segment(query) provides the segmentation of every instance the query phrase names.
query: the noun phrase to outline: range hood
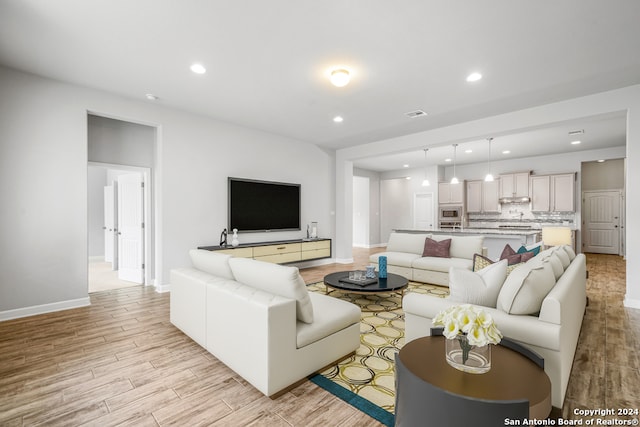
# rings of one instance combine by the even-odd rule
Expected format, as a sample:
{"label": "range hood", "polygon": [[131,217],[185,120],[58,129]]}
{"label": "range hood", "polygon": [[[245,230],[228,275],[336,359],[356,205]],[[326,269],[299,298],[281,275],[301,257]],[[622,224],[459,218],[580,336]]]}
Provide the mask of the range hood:
{"label": "range hood", "polygon": [[528,197],[508,197],[500,198],[499,201],[500,204],[520,204],[529,203],[531,199],[527,196]]}

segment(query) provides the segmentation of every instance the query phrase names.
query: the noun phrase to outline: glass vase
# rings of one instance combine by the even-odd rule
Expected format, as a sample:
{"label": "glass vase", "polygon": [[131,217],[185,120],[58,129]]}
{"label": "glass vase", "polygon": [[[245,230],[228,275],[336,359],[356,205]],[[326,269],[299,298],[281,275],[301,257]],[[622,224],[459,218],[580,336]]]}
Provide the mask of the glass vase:
{"label": "glass vase", "polygon": [[445,355],[447,363],[455,368],[464,372],[479,374],[485,373],[489,371],[491,367],[491,345],[479,346],[474,346],[469,343],[465,334],[459,334],[455,339],[445,339]]}

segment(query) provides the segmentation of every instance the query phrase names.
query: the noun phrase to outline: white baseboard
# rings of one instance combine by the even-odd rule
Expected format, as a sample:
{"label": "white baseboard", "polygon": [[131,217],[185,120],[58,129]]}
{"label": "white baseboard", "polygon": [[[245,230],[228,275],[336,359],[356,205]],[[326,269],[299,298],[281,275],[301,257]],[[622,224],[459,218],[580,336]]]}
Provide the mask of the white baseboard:
{"label": "white baseboard", "polygon": [[8,310],[0,312],[0,321],[2,321],[43,314],[59,311],[87,306],[91,305],[89,297],[72,300],[64,301],[28,307],[16,309]]}
{"label": "white baseboard", "polygon": [[354,260],[353,258],[341,259],[336,258],[335,262],[339,264],[350,264],[354,262]]}
{"label": "white baseboard", "polygon": [[157,285],[154,285],[156,292],[161,293],[170,292],[171,286],[170,284],[165,284],[161,285],[155,284]]}
{"label": "white baseboard", "polygon": [[380,243],[376,244],[367,244],[369,245],[361,244],[353,244],[353,247],[360,248],[368,249],[381,247],[385,247],[388,245],[385,243]]}
{"label": "white baseboard", "polygon": [[630,308],[636,309],[640,309],[640,300],[635,299],[625,298],[623,303],[625,307]]}

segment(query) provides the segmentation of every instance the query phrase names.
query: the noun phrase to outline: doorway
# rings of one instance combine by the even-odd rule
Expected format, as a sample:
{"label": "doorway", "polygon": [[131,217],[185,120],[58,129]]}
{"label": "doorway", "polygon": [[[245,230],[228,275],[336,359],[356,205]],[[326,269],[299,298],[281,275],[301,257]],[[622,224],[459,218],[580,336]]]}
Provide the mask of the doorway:
{"label": "doorway", "polygon": [[368,248],[370,244],[370,181],[368,177],[353,176],[353,246]]}
{"label": "doorway", "polygon": [[151,283],[151,276],[147,268],[151,263],[150,249],[152,234],[145,231],[153,229],[145,224],[151,224],[149,185],[150,169],[120,165],[108,165],[92,162],[89,166],[89,216],[88,220],[89,268],[88,292],[94,292]]}

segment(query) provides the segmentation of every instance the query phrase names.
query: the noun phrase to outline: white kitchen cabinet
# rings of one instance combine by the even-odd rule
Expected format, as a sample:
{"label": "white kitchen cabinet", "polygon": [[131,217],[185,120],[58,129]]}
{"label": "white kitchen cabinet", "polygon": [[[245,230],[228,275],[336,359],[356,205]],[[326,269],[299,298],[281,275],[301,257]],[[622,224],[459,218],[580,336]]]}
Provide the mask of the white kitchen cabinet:
{"label": "white kitchen cabinet", "polygon": [[499,183],[500,189],[499,193],[501,198],[525,197],[529,197],[529,172],[522,172],[519,173],[500,175]]}
{"label": "white kitchen cabinet", "polygon": [[569,173],[563,174],[536,176],[531,177],[532,202],[531,209],[534,212],[575,212],[575,173]]}
{"label": "white kitchen cabinet", "polygon": [[453,184],[445,182],[438,183],[438,198],[439,204],[449,204],[464,205],[464,190],[465,186],[464,181],[457,184]]}
{"label": "white kitchen cabinet", "polygon": [[551,200],[550,193],[550,177],[545,175],[546,176],[531,176],[531,212],[546,212],[550,211],[550,204]]}
{"label": "white kitchen cabinet", "polygon": [[488,212],[500,212],[499,197],[499,181],[486,182],[478,180],[479,181],[468,181],[466,187],[467,212],[473,213]]}
{"label": "white kitchen cabinet", "polygon": [[552,199],[551,210],[561,212],[571,212],[575,211],[575,173],[566,174],[551,175],[551,191]]}

